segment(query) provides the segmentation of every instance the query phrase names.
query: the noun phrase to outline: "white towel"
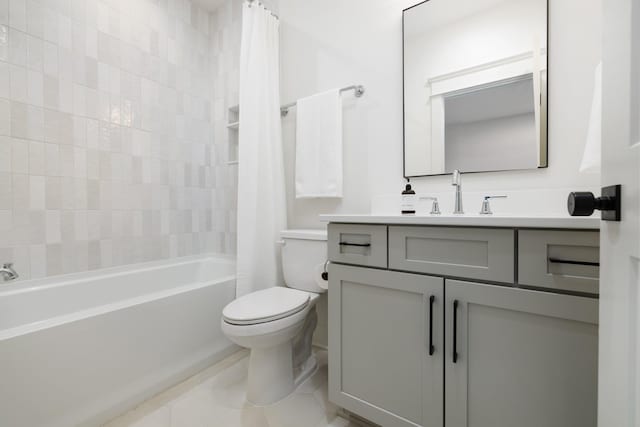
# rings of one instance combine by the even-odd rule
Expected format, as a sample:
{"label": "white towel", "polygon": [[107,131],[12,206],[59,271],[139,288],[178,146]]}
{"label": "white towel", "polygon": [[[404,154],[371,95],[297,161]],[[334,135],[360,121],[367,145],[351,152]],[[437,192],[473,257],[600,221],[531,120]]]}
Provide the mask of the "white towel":
{"label": "white towel", "polygon": [[600,62],[595,69],[593,97],[592,100],[591,113],[584,152],[580,168],[580,172],[595,173],[599,173],[601,166],[601,127],[602,105],[602,62]]}
{"label": "white towel", "polygon": [[296,161],[295,180],[296,198],[340,198],[343,194],[342,124],[342,102],[339,89],[335,89],[298,100],[297,105],[296,150]]}

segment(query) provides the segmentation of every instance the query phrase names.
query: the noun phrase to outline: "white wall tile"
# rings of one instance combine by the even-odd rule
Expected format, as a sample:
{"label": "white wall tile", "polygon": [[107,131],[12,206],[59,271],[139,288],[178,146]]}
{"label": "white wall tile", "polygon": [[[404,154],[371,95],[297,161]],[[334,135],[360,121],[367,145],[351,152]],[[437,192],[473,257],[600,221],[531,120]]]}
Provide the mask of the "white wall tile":
{"label": "white wall tile", "polygon": [[45,155],[46,159],[45,166],[45,174],[48,176],[59,176],[59,149],[58,145],[45,143]]}
{"label": "white wall tile", "polygon": [[31,105],[26,105],[27,121],[27,138],[33,140],[44,141],[44,111],[42,107]]}
{"label": "white wall tile", "polygon": [[29,141],[29,174],[34,175],[45,175],[45,164],[46,160],[45,153],[45,144],[41,142],[33,141]]}
{"label": "white wall tile", "polygon": [[61,211],[57,210],[48,210],[45,212],[46,230],[46,244],[61,243]]}
{"label": "white wall tile", "polygon": [[10,173],[12,170],[12,147],[11,138],[7,136],[0,136],[0,172],[5,172]]}
{"label": "white wall tile", "polygon": [[6,98],[6,99],[10,98],[10,65],[5,62],[0,62],[0,98]]}
{"label": "white wall tile", "polygon": [[58,76],[58,50],[57,46],[53,43],[46,40],[43,44],[43,67],[44,73],[51,76],[56,77]]}
{"label": "white wall tile", "polygon": [[87,210],[76,210],[74,213],[74,221],[75,241],[84,241],[88,240],[88,229]]}
{"label": "white wall tile", "polygon": [[26,8],[26,4],[25,0],[9,0],[9,25],[14,28],[18,29],[22,31],[26,31],[27,29]]}
{"label": "white wall tile", "polygon": [[65,71],[60,74],[59,81],[59,110],[67,113],[71,113],[73,109],[73,82],[71,77],[69,73]]}
{"label": "white wall tile", "polygon": [[61,195],[62,191],[61,182],[61,177],[47,176],[45,179],[45,201],[46,209],[53,210],[61,209],[62,207]]}
{"label": "white wall tile", "polygon": [[53,10],[49,8],[45,7],[42,9],[43,15],[43,19],[44,27],[43,36],[45,40],[54,44],[58,45],[58,22],[57,13]]}
{"label": "white wall tile", "polygon": [[29,207],[30,210],[38,211],[44,211],[45,207],[45,180],[44,176],[37,176],[31,175],[29,179],[30,186],[29,191],[30,198]]}
{"label": "white wall tile", "polygon": [[6,237],[6,233],[12,229],[13,225],[13,212],[10,210],[5,210],[0,210],[0,232],[2,232]]}
{"label": "white wall tile", "polygon": [[28,103],[28,88],[27,71],[25,67],[14,65],[10,65],[11,92],[11,99],[18,102],[24,103]]}
{"label": "white wall tile", "polygon": [[8,25],[9,23],[9,0],[0,0],[0,24]]}
{"label": "white wall tile", "polygon": [[9,57],[9,28],[5,25],[0,25],[0,60],[6,61]]}
{"label": "white wall tile", "polygon": [[32,279],[45,277],[47,273],[46,268],[47,264],[46,259],[46,245],[42,244],[37,245],[31,245],[29,248],[30,272],[30,277]]}
{"label": "white wall tile", "polygon": [[[215,133],[220,135],[215,144],[224,146],[225,129],[215,130],[210,106],[216,102],[224,114],[226,99],[214,97],[213,86],[221,84],[221,67],[208,58],[222,57],[220,52],[231,48],[221,43],[214,48],[210,41],[228,30],[222,27],[239,23],[230,21],[214,31],[201,11],[192,16],[189,0],[174,2],[130,2],[125,9],[119,1],[75,0],[0,0],[0,230],[8,228],[11,246],[0,249],[25,264],[23,277],[37,277],[194,253],[212,248],[232,247],[219,242],[235,230],[224,228],[217,234],[212,232],[216,224],[211,215],[231,215],[227,197],[214,197],[218,186],[221,194],[232,194],[236,179],[227,180],[223,157],[212,155],[222,149],[213,146]],[[225,127],[223,118],[216,126]]]}
{"label": "white wall tile", "polygon": [[44,37],[44,14],[42,6],[39,0],[26,0],[27,26],[27,32],[32,35],[41,39]]}
{"label": "white wall tile", "polygon": [[58,79],[49,75],[45,74],[43,77],[43,104],[45,108],[55,110],[59,108],[59,83]]}
{"label": "white wall tile", "polygon": [[13,207],[13,193],[12,174],[5,172],[0,172],[0,210],[11,210]]}
{"label": "white wall tile", "polygon": [[12,150],[12,172],[19,174],[29,174],[29,144],[27,140],[12,138],[11,142]]}
{"label": "white wall tile", "polygon": [[[30,193],[29,176],[21,174],[11,174],[12,202],[12,208],[16,211],[26,211],[29,209],[30,197]],[[17,219],[22,217],[25,215],[18,215],[14,218]]]}
{"label": "white wall tile", "polygon": [[58,44],[62,47],[68,49],[72,49],[72,29],[70,17],[59,14],[58,17]]}
{"label": "white wall tile", "polygon": [[43,76],[42,72],[30,70],[27,70],[27,101],[29,104],[42,107],[44,104],[44,83]]}
{"label": "white wall tile", "polygon": [[43,71],[44,57],[44,49],[43,40],[35,36],[29,34],[27,37],[27,67],[32,70],[41,72]]}
{"label": "white wall tile", "polygon": [[9,46],[9,55],[8,59],[12,64],[22,66],[26,66],[27,62],[27,34],[24,32],[18,30],[14,27],[10,27],[8,36]]}
{"label": "white wall tile", "polygon": [[11,114],[12,116],[11,108],[11,102],[5,99],[0,99],[0,135],[11,135]]}

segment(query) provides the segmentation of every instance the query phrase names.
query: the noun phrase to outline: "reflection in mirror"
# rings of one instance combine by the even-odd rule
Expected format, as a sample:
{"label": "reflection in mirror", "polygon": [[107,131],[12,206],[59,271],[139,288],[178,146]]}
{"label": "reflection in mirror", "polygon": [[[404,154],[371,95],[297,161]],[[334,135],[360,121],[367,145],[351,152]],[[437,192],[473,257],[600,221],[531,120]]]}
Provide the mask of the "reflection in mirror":
{"label": "reflection in mirror", "polygon": [[547,150],[546,112],[547,78],[547,5],[545,0],[428,0],[404,11],[404,77],[405,177],[451,173],[455,168],[465,172],[528,169],[546,166]]}

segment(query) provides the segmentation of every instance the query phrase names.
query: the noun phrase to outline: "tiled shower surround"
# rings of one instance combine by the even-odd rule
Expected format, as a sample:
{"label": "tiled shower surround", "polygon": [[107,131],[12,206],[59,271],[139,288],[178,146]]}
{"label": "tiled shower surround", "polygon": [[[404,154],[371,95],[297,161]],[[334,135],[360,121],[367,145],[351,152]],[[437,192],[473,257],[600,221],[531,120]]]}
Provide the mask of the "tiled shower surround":
{"label": "tiled shower surround", "polygon": [[226,165],[226,110],[237,96],[237,85],[219,61],[237,62],[235,43],[239,29],[239,5],[229,2],[213,15],[184,0],[0,0],[0,262],[13,261],[22,278],[33,278],[207,252],[235,253],[236,169]]}

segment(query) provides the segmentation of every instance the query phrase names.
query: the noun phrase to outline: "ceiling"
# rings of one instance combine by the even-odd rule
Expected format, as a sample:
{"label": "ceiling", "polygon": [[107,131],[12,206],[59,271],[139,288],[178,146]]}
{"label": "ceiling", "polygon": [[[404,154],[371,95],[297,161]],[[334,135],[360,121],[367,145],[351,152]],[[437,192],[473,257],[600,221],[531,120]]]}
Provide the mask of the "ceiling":
{"label": "ceiling", "polygon": [[216,9],[226,1],[227,0],[192,0],[194,3],[202,7],[207,10],[212,11]]}

